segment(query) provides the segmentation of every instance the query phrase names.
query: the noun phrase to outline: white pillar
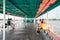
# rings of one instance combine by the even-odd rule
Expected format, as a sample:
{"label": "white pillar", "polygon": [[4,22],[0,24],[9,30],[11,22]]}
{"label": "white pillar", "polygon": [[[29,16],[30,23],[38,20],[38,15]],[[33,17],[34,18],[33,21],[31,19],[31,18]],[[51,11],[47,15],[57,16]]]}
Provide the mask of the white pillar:
{"label": "white pillar", "polygon": [[24,20],[25,20],[24,24],[25,22],[25,26],[26,26],[27,20],[26,20],[27,16],[25,16]]}
{"label": "white pillar", "polygon": [[5,40],[5,0],[3,0],[3,18],[4,16],[3,21],[3,40]]}
{"label": "white pillar", "polygon": [[14,23],[15,21],[15,15],[14,17]]}
{"label": "white pillar", "polygon": [[48,10],[47,12],[47,22],[48,20]]}

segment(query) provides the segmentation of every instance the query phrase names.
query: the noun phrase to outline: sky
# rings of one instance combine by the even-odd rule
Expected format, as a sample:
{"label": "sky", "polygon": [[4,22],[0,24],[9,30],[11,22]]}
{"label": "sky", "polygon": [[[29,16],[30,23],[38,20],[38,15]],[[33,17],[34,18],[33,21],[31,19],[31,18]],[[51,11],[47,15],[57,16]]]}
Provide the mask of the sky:
{"label": "sky", "polygon": [[[54,19],[52,18],[60,19],[60,5],[58,6],[52,10],[50,11],[49,11],[43,15],[38,17],[38,19],[42,18],[47,19]],[[15,19],[24,19],[25,18],[20,17],[13,16],[9,15],[10,16],[6,15],[6,20],[8,17],[14,19],[14,18],[15,17]],[[0,19],[3,19],[3,14],[0,13]],[[48,17],[47,15],[48,13]]]}

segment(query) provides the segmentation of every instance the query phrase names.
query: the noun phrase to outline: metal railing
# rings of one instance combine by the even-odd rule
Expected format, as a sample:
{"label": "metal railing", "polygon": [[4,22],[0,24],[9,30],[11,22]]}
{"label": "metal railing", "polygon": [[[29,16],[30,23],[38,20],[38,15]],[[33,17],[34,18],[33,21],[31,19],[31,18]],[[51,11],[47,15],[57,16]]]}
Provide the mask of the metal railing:
{"label": "metal railing", "polygon": [[56,33],[56,36],[60,37],[60,30],[59,32],[60,28],[60,27],[55,25],[51,25],[50,29],[55,35]]}

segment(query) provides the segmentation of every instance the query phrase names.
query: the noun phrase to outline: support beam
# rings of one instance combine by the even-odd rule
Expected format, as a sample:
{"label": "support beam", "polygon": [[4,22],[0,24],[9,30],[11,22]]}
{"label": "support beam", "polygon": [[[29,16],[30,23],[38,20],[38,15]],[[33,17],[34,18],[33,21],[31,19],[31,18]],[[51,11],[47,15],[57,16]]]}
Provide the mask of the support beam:
{"label": "support beam", "polygon": [[[36,15],[37,18],[39,15],[40,14],[46,10],[49,6],[50,5],[56,2],[56,0],[48,0],[50,1],[47,0],[48,2],[45,3],[44,1],[42,3],[40,6],[40,7]],[[44,2],[45,4],[44,6]],[[42,6],[43,6],[43,7],[42,8]]]}
{"label": "support beam", "polygon": [[20,10],[25,14],[28,16],[31,16],[28,14],[19,7],[14,4],[11,0],[8,1],[14,5],[14,6]]}
{"label": "support beam", "polygon": [[[49,7],[43,12],[38,16],[38,17],[46,13],[48,9],[48,11],[49,11],[60,5],[60,1],[59,0],[53,4]],[[53,5],[54,5],[54,6],[53,7]]]}
{"label": "support beam", "polygon": [[40,8],[39,8],[37,13],[35,17],[39,17],[38,16],[44,8],[50,1],[51,0],[42,0],[44,1],[40,4]]}
{"label": "support beam", "polygon": [[5,0],[3,0],[3,40],[5,40]]}

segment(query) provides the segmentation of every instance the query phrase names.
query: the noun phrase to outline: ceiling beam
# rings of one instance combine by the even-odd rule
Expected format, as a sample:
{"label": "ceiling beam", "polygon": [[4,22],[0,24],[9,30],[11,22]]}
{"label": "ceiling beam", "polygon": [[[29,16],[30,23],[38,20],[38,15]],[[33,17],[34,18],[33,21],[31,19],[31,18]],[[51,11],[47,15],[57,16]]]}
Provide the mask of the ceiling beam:
{"label": "ceiling beam", "polygon": [[11,0],[8,1],[11,3],[17,8],[22,11],[25,15],[30,16],[30,15],[25,12],[19,7],[14,4]]}
{"label": "ceiling beam", "polygon": [[37,15],[38,17],[39,15],[40,14],[44,11],[52,4],[56,2],[56,0],[49,0],[42,9],[40,8],[42,10],[38,10]]}
{"label": "ceiling beam", "polygon": [[50,1],[51,0],[43,0],[41,4],[40,3],[40,8],[39,8],[35,17],[37,17],[44,8]]}
{"label": "ceiling beam", "polygon": [[41,13],[38,17],[46,13],[48,9],[48,11],[49,11],[60,5],[60,1],[58,1],[54,3],[55,5],[51,7],[51,6],[47,8],[44,12]]}

